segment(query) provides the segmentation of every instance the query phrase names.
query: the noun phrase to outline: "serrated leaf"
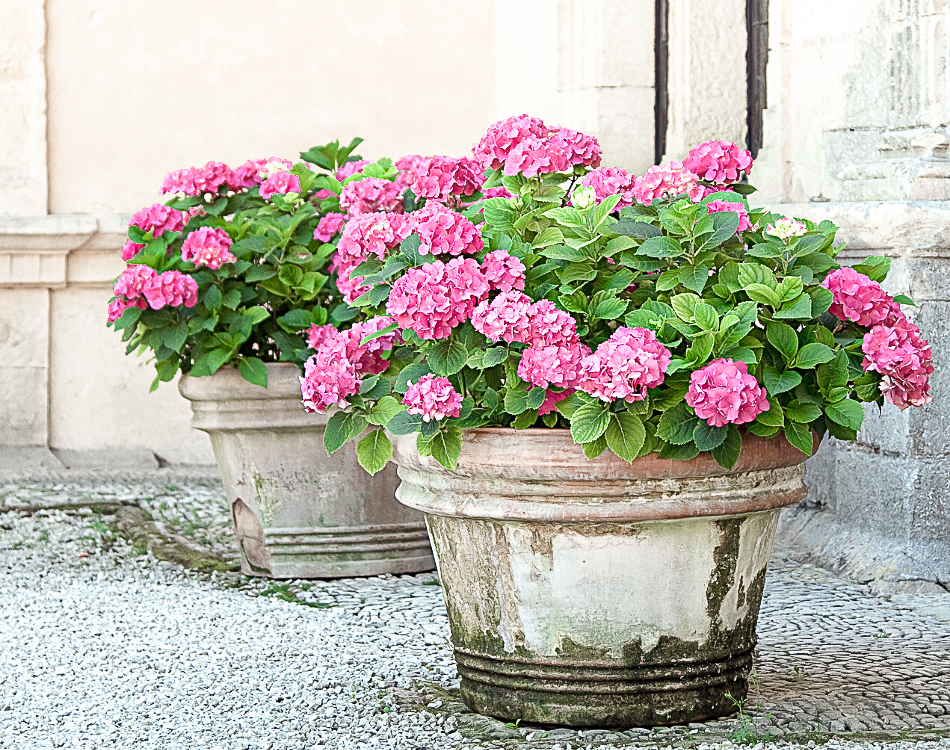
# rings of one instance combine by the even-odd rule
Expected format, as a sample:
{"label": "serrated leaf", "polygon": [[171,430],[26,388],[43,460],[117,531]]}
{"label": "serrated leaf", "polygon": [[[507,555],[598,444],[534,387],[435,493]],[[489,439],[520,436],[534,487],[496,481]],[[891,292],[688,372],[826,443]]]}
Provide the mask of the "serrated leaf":
{"label": "serrated leaf", "polygon": [[311,313],[302,309],[294,309],[276,319],[279,326],[290,333],[295,333],[311,326],[313,322]]}
{"label": "serrated leaf", "polygon": [[512,427],[517,430],[521,430],[530,428],[537,422],[538,416],[538,411],[536,408],[532,408],[525,411],[518,415],[512,422]]}
{"label": "serrated leaf", "polygon": [[813,316],[812,311],[811,297],[807,294],[802,294],[796,299],[782,305],[782,308],[773,315],[774,318],[785,319],[810,320]]}
{"label": "serrated leaf", "polygon": [[681,246],[679,242],[668,236],[655,236],[644,241],[637,250],[637,255],[647,256],[653,258],[672,258],[681,256],[685,252],[685,248]]}
{"label": "serrated leaf", "polygon": [[374,475],[383,469],[392,458],[392,444],[381,428],[367,434],[357,443],[356,450],[358,462],[369,474]]}
{"label": "serrated leaf", "polygon": [[684,402],[679,404],[665,411],[659,421],[656,435],[671,445],[683,445],[692,442],[694,430],[700,421]]}
{"label": "serrated leaf", "polygon": [[798,351],[798,338],[794,329],[788,324],[772,321],[767,324],[766,331],[766,337],[769,343],[781,353],[786,363],[791,363],[795,358]]}
{"label": "serrated leaf", "polygon": [[637,457],[646,437],[646,431],[640,418],[628,412],[613,413],[605,433],[607,444],[614,453],[625,461],[631,462]]}
{"label": "serrated leaf", "polygon": [[695,324],[704,330],[709,331],[714,331],[718,329],[719,323],[719,317],[715,308],[708,304],[701,302],[696,304],[693,310],[693,317]]}
{"label": "serrated leaf", "polygon": [[421,377],[432,372],[429,366],[423,362],[417,362],[408,365],[400,371],[396,378],[393,388],[394,391],[400,394],[405,394],[409,386],[409,382],[417,383]]}
{"label": "serrated leaf", "polygon": [[753,284],[762,284],[771,289],[775,288],[777,283],[771,270],[760,264],[745,262],[738,264],[737,279],[740,288],[747,288]]}
{"label": "serrated leaf", "polygon": [[504,362],[508,355],[508,352],[506,348],[502,346],[496,346],[484,351],[482,362],[482,367],[485,368],[492,367],[501,363]]}
{"label": "serrated leaf", "polygon": [[763,284],[757,283],[753,283],[744,288],[747,295],[753,300],[760,303],[769,305],[777,310],[781,305],[781,298],[776,292]]}
{"label": "serrated leaf", "polygon": [[796,356],[794,367],[800,369],[813,369],[816,365],[828,362],[835,358],[835,353],[831,348],[824,344],[820,343],[810,343],[803,346]]}
{"label": "serrated leaf", "polygon": [[814,404],[804,403],[796,400],[789,403],[785,408],[785,414],[787,418],[793,421],[806,424],[811,422],[821,416],[821,408]]}
{"label": "serrated leaf", "polygon": [[783,245],[767,242],[765,243],[757,243],[746,249],[746,255],[767,259],[777,257],[781,255],[784,249]]}
{"label": "serrated leaf", "polygon": [[331,454],[338,450],[347,440],[346,420],[347,414],[344,412],[336,412],[329,419],[324,430],[324,445],[328,453]]}
{"label": "serrated leaf", "polygon": [[661,229],[647,222],[630,220],[621,220],[609,226],[610,230],[617,234],[640,239],[648,239],[662,235]]}
{"label": "serrated leaf", "polygon": [[712,450],[712,455],[718,464],[727,470],[732,468],[738,459],[741,452],[742,444],[742,437],[740,431],[733,425],[731,424],[726,427],[727,433],[724,441],[718,446]]}
{"label": "serrated leaf", "polygon": [[266,366],[264,362],[258,358],[254,357],[242,357],[238,362],[237,368],[239,373],[246,381],[266,389],[268,382],[268,375]]}
{"label": "serrated leaf", "polygon": [[861,263],[853,267],[855,271],[865,275],[874,281],[880,282],[884,280],[890,271],[891,263],[891,259],[883,256],[870,256]]}
{"label": "serrated leaf", "polygon": [[603,320],[613,320],[621,316],[626,311],[628,304],[626,301],[615,298],[607,298],[598,303],[593,312],[593,317]]}
{"label": "serrated leaf", "polygon": [[269,266],[258,266],[256,265],[249,268],[246,273],[244,278],[247,283],[255,283],[272,278],[277,275],[277,271],[273,268]]}
{"label": "serrated leaf", "polygon": [[813,434],[810,428],[804,425],[790,421],[786,423],[784,431],[785,436],[789,443],[809,457],[813,454],[814,447],[813,440]]}
{"label": "serrated leaf", "polygon": [[419,431],[422,423],[422,419],[421,415],[409,414],[403,409],[392,416],[385,426],[385,429],[393,435],[405,435],[417,432]]}
{"label": "serrated leaf", "polygon": [[834,296],[831,291],[823,287],[814,287],[808,290],[808,294],[812,301],[812,316],[817,317],[825,313],[830,307],[833,302]]}
{"label": "serrated leaf", "polygon": [[903,305],[915,306],[916,308],[916,304],[909,296],[902,294],[898,294],[893,297],[894,302]]}
{"label": "serrated leaf", "polygon": [[740,219],[737,213],[730,211],[723,211],[721,212],[716,212],[712,215],[714,230],[711,235],[700,242],[697,248],[697,252],[703,252],[718,247],[735,235],[738,229]]}
{"label": "serrated leaf", "polygon": [[516,416],[528,409],[527,396],[527,391],[513,388],[511,388],[506,391],[504,399],[504,406],[505,410],[508,414]]}
{"label": "serrated leaf", "polygon": [[774,398],[768,399],[769,409],[757,415],[755,422],[768,427],[781,427],[785,424],[784,410],[780,403]]}
{"label": "serrated leaf", "polygon": [[461,430],[455,424],[442,424],[436,433],[427,437],[421,435],[417,440],[417,448],[421,442],[425,444],[426,455],[430,455],[445,467],[453,471],[456,469],[462,446],[462,439]]}
{"label": "serrated leaf", "polygon": [[771,366],[767,365],[763,369],[763,381],[769,396],[774,396],[790,390],[796,387],[801,381],[801,375],[797,372],[793,370],[787,370],[781,373]]}
{"label": "serrated leaf", "polygon": [[710,451],[719,446],[725,441],[729,431],[726,427],[716,427],[709,425],[705,420],[699,420],[693,431],[692,439],[700,451]]}
{"label": "serrated leaf", "polygon": [[463,368],[468,358],[468,352],[464,345],[458,341],[451,339],[447,339],[440,342],[427,351],[426,358],[431,369],[438,375],[446,376],[455,374]]}
{"label": "serrated leaf", "polygon": [[662,447],[658,453],[659,458],[682,461],[687,461],[696,458],[700,452],[699,448],[691,441],[682,445],[667,444]]}
{"label": "serrated leaf", "polygon": [[592,460],[600,456],[607,448],[607,441],[605,436],[602,436],[596,440],[583,444],[582,447],[585,455],[588,460]]}
{"label": "serrated leaf", "polygon": [[395,415],[405,410],[403,406],[391,395],[384,395],[378,399],[376,403],[369,412],[367,416],[369,423],[375,425],[382,427],[386,426]]}
{"label": "serrated leaf", "polygon": [[690,293],[675,295],[670,299],[670,304],[677,317],[688,323],[694,323],[693,312],[697,304],[702,303],[702,299],[697,295]]}
{"label": "serrated leaf", "polygon": [[695,266],[685,266],[678,270],[678,277],[679,283],[698,294],[702,294],[704,288],[709,279],[709,267],[705,265],[697,265]]}
{"label": "serrated leaf", "polygon": [[826,404],[824,410],[827,417],[836,423],[855,430],[859,430],[863,422],[865,414],[863,407],[856,401],[849,399],[844,399],[832,404]]}
{"label": "serrated leaf", "polygon": [[598,402],[585,404],[575,411],[570,419],[572,437],[575,443],[587,443],[597,439],[606,431],[610,421],[610,413],[606,404]]}
{"label": "serrated leaf", "polygon": [[679,277],[680,269],[670,269],[660,274],[655,283],[655,288],[659,291],[667,291],[673,289],[678,286],[680,282]]}

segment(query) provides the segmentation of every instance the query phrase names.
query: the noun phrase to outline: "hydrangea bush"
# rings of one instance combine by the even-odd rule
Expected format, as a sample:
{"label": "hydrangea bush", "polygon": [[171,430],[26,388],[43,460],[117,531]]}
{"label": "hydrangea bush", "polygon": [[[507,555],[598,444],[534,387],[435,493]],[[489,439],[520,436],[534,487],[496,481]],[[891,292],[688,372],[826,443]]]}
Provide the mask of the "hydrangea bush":
{"label": "hydrangea bush", "polygon": [[266,361],[303,361],[310,352],[306,338],[311,327],[352,322],[359,312],[345,304],[327,269],[345,218],[347,196],[352,191],[354,164],[366,165],[351,154],[360,142],[359,138],[342,148],[337,141],[308,151],[297,164],[278,158],[251,160],[235,169],[217,162],[169,173],[160,188],[167,201],[144,208],[132,217],[122,257],[128,264],[116,282],[107,320],[128,342],[127,352],[151,350],[158,375],[152,387],[172,379],[179,370],[198,376],[211,375],[224,365],[236,366],[244,379],[265,387],[267,383]]}
{"label": "hydrangea bush", "polygon": [[688,460],[706,452],[725,468],[734,466],[745,435],[782,436],[808,456],[821,435],[853,440],[865,417],[862,402],[892,403],[903,409],[929,402],[930,347],[900,308],[913,303],[905,296],[890,297],[879,285],[889,271],[889,259],[876,256],[851,269],[836,262],[835,226],[776,215],[749,206],[751,156],[734,144],[718,141],[697,145],[683,161],[652,167],[641,177],[602,164],[596,139],[524,115],[495,123],[475,147],[471,159],[404,157],[389,180],[406,187],[402,202],[386,198],[393,188],[374,185],[370,199],[353,200],[368,211],[348,217],[334,262],[349,284],[348,299],[370,317],[353,329],[321,335],[301,383],[306,409],[320,411],[336,406],[324,436],[329,452],[358,437],[357,455],[368,472],[379,471],[392,456],[388,434],[417,434],[417,450],[454,470],[466,427],[565,428],[591,459],[609,449],[627,462],[655,451],[661,458]]}

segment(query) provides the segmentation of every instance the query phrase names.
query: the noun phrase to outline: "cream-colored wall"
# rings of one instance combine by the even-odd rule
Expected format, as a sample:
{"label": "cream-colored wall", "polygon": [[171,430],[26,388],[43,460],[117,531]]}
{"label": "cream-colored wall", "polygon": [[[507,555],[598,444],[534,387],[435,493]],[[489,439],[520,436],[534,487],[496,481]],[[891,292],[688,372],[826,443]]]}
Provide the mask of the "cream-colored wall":
{"label": "cream-colored wall", "polygon": [[50,213],[131,212],[158,199],[160,181],[167,171],[216,159],[235,166],[248,159],[274,155],[296,158],[299,151],[327,141],[359,135],[367,139],[360,153],[371,158],[417,153],[465,154],[494,116],[494,6],[491,1],[399,0],[347,3],[324,0],[282,0],[264,5],[256,0],[209,0],[199,3],[176,0],[47,0],[48,44]]}

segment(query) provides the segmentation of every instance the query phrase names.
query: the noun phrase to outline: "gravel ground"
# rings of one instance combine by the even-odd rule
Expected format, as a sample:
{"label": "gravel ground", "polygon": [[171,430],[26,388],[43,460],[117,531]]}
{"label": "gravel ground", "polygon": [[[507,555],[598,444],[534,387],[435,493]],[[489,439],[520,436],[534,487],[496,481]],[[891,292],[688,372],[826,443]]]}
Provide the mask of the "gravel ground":
{"label": "gravel ground", "polygon": [[98,502],[142,504],[168,531],[210,554],[231,556],[227,509],[214,476],[165,473],[142,476],[50,476],[42,481],[0,480],[0,566],[0,748],[312,749],[501,747],[570,750],[635,746],[721,748],[744,744],[759,750],[793,742],[839,748],[950,749],[950,595],[874,595],[869,588],[778,556],[773,559],[763,604],[753,695],[736,718],[681,727],[610,732],[509,725],[468,712],[457,698],[457,681],[439,585],[433,575],[284,583],[246,578],[235,573],[201,575],[155,558],[118,535],[112,515],[86,507],[67,511],[36,507]]}

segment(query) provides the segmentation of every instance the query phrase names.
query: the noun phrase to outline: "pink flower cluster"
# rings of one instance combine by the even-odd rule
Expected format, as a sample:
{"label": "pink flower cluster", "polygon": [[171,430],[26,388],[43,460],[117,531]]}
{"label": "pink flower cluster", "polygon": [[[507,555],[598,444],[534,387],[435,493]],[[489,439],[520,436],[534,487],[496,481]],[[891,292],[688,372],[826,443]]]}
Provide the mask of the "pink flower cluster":
{"label": "pink flower cluster", "polygon": [[699,185],[694,174],[685,169],[681,162],[671,162],[665,166],[651,166],[643,176],[637,177],[633,191],[634,196],[639,203],[649,205],[653,200],[671,198],[685,194],[694,202],[701,200],[704,194],[703,186]]}
{"label": "pink flower cluster", "polygon": [[401,328],[411,329],[423,339],[440,339],[448,337],[454,328],[469,318],[473,310],[489,293],[489,286],[476,260],[470,257],[453,259],[446,263],[438,260],[410,269],[394,283],[387,304],[387,312]]}
{"label": "pink flower cluster", "polygon": [[603,167],[585,174],[581,184],[594,190],[598,202],[602,201],[607,197],[613,195],[619,195],[621,199],[618,203],[615,210],[619,210],[633,205],[636,201],[635,187],[637,178],[625,170],[611,167]]}
{"label": "pink flower cluster", "polygon": [[272,172],[263,181],[260,186],[259,193],[262,198],[271,199],[274,194],[285,194],[293,192],[299,193],[301,189],[299,177],[288,172]]}
{"label": "pink flower cluster", "polygon": [[605,341],[599,345],[594,353],[584,358],[577,388],[606,402],[623,398],[627,403],[645,399],[647,389],[661,385],[671,360],[671,352],[657,340],[655,332],[649,329],[620,327]]}
{"label": "pink flower cluster", "polygon": [[235,191],[260,185],[262,181],[271,173],[280,171],[287,172],[293,167],[293,163],[288,160],[274,157],[263,159],[249,160],[233,171],[233,176],[229,183],[229,187]]}
{"label": "pink flower cluster", "polygon": [[447,378],[428,374],[423,376],[414,384],[410,382],[402,403],[407,406],[407,414],[420,415],[425,422],[438,421],[446,417],[458,417],[461,411],[462,397],[454,388]]}
{"label": "pink flower cluster", "polygon": [[366,160],[357,160],[355,161],[347,162],[339,167],[336,173],[337,180],[341,182],[347,178],[362,171],[370,162]]}
{"label": "pink flower cluster", "polygon": [[506,175],[522,174],[529,177],[547,173],[568,172],[575,166],[599,167],[602,151],[595,138],[566,128],[549,128],[538,118],[522,115],[508,118],[492,125],[473,150],[474,158],[485,168],[502,169]]}
{"label": "pink flower cluster", "polygon": [[711,426],[721,427],[727,424],[743,424],[753,421],[758,415],[770,408],[765,389],[759,386],[754,376],[748,373],[746,362],[729,359],[717,359],[691,374],[689,388],[685,398],[686,403],[694,409],[697,416]]}
{"label": "pink flower cluster", "polygon": [[[180,306],[193,307],[197,302],[198,284],[189,276],[177,271],[167,271],[160,274],[150,267],[138,264],[134,264],[126,267],[114,285],[114,295],[124,302],[130,302],[144,309],[137,301],[143,298],[152,309],[157,310],[167,306]],[[110,316],[114,306],[110,305]]]}
{"label": "pink flower cluster", "polygon": [[458,213],[437,202],[426,203],[423,208],[408,215],[410,226],[409,232],[418,232],[421,242],[419,250],[421,254],[458,256],[464,253],[475,253],[481,250],[484,246],[479,230],[472,222]]}
{"label": "pink flower cluster", "polygon": [[[144,232],[152,231],[154,239],[160,236],[166,231],[175,232],[181,231],[185,222],[184,216],[180,211],[161,204],[155,204],[142,209],[132,216],[128,226],[137,226]],[[126,261],[130,260],[145,246],[128,240],[122,250],[121,258]]]}
{"label": "pink flower cluster", "polygon": [[470,158],[453,158],[442,156],[419,157],[415,156],[406,156],[396,162],[396,166],[402,170],[402,181],[417,197],[442,203],[457,202],[460,197],[474,194],[480,189],[485,180],[480,163]]}
{"label": "pink flower cluster", "polygon": [[474,310],[471,317],[474,328],[492,341],[503,340],[510,343],[527,343],[531,337],[531,299],[520,291],[504,291],[491,301],[484,300]]}
{"label": "pink flower cluster", "polygon": [[338,242],[331,269],[337,273],[337,286],[346,301],[350,302],[369,289],[359,284],[363,277],[352,277],[352,272],[358,265],[372,256],[382,259],[388,250],[395,247],[413,231],[404,215],[391,213],[357,214],[346,222]]}
{"label": "pink flower cluster", "polygon": [[833,293],[834,299],[828,311],[843,321],[852,321],[861,326],[871,327],[881,323],[891,325],[903,316],[899,306],[881,287],[878,283],[849,267],[843,267],[828,274],[821,284]]}
{"label": "pink flower cluster", "polygon": [[205,266],[213,270],[218,269],[224,263],[234,262],[237,258],[229,251],[232,244],[230,235],[222,228],[201,227],[188,235],[182,245],[182,259],[187,262],[192,262],[197,266]]}
{"label": "pink flower cluster", "polygon": [[510,199],[515,197],[503,185],[491,188],[483,189],[482,193],[485,199],[499,197]]}
{"label": "pink flower cluster", "polygon": [[705,205],[710,214],[716,212],[722,212],[726,211],[735,213],[739,218],[739,223],[736,234],[739,234],[752,228],[751,221],[747,210],[743,204],[739,202],[730,202],[722,200],[713,200]]}
{"label": "pink flower cluster", "polygon": [[305,374],[300,379],[303,405],[308,412],[324,412],[332,406],[345,407],[347,398],[359,392],[361,378],[365,375],[379,374],[389,366],[382,354],[390,350],[398,340],[398,333],[389,333],[362,344],[363,338],[390,325],[392,320],[385,317],[377,317],[363,323],[357,324],[344,331],[337,331],[329,326],[311,328],[308,334],[308,342],[316,353],[305,363]]}
{"label": "pink flower cluster", "polygon": [[402,212],[402,200],[405,189],[395,182],[381,178],[366,178],[347,183],[343,188],[340,197],[340,207],[350,216],[361,214],[381,212]]}
{"label": "pink flower cluster", "polygon": [[313,234],[313,238],[322,242],[329,242],[342,228],[345,222],[346,218],[345,214],[331,212],[322,217]]}
{"label": "pink flower cluster", "polygon": [[207,193],[216,194],[222,185],[231,185],[235,180],[233,171],[226,164],[210,161],[203,167],[197,168],[191,167],[171,172],[164,178],[161,189],[161,193],[183,193],[187,195],[201,195]]}
{"label": "pink flower cluster", "polygon": [[522,261],[505,250],[500,249],[487,253],[482,262],[482,270],[489,284],[492,289],[507,292],[514,290],[523,290],[525,286],[525,274],[526,268]]}
{"label": "pink flower cluster", "polygon": [[128,309],[134,307],[145,310],[147,305],[144,299],[128,300],[117,298],[111,301],[108,306],[108,322],[111,323],[119,319],[124,312]]}
{"label": "pink flower cluster", "polygon": [[921,337],[919,328],[902,317],[892,324],[877,325],[863,337],[862,349],[866,356],[862,364],[865,371],[876,371],[882,375],[880,389],[886,400],[903,410],[911,406],[921,406],[931,401],[929,375],[933,373],[932,354],[928,342]]}
{"label": "pink flower cluster", "polygon": [[740,149],[735,143],[723,141],[709,141],[693,147],[683,162],[683,167],[688,171],[696,175],[698,179],[717,184],[730,184],[740,179],[742,172],[749,173],[752,166],[751,154],[748,150]]}
{"label": "pink flower cluster", "polygon": [[518,366],[518,376],[526,382],[539,387],[549,387],[569,388],[577,384],[581,372],[582,362],[590,353],[590,349],[575,339],[559,344],[535,345],[529,346],[523,353]]}

